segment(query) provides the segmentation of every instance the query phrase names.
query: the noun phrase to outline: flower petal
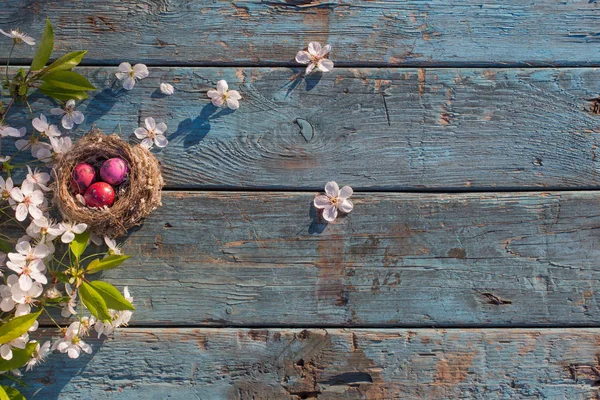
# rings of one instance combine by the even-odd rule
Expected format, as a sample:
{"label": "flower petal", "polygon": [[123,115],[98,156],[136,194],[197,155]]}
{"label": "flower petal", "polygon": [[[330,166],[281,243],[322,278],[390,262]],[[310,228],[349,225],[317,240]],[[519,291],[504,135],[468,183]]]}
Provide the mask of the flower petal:
{"label": "flower petal", "polygon": [[349,186],[345,186],[341,188],[339,195],[340,199],[346,199],[352,196],[353,192],[353,189]]}
{"label": "flower petal", "polygon": [[19,278],[19,285],[21,289],[22,290],[26,292],[27,291],[32,287],[33,282],[30,276],[28,275],[22,274]]}
{"label": "flower petal", "polygon": [[226,81],[224,80],[219,80],[217,84],[217,91],[221,94],[225,94],[228,90],[228,85]]}
{"label": "flower petal", "polygon": [[319,56],[321,51],[321,47],[320,43],[316,42],[310,42],[308,46],[308,52],[313,56]]}
{"label": "flower petal", "polygon": [[122,62],[118,67],[118,71],[122,73],[128,74],[132,69],[132,67],[130,63],[126,62]]}
{"label": "flower petal", "polygon": [[323,211],[323,217],[326,221],[331,222],[335,220],[338,212],[336,207],[334,205],[330,205],[330,206],[325,208]]}
{"label": "flower petal", "polygon": [[145,128],[141,127],[138,127],[134,132],[135,136],[139,139],[143,139],[147,137],[148,136],[148,132]]}
{"label": "flower petal", "polygon": [[80,124],[84,122],[85,117],[83,113],[79,111],[75,111],[72,113],[73,121],[76,124]]}
{"label": "flower petal", "polygon": [[155,132],[156,134],[160,134],[166,132],[167,130],[167,125],[163,122],[161,122],[156,125]]}
{"label": "flower petal", "polygon": [[156,127],[156,123],[154,119],[155,118],[149,117],[145,119],[145,124],[147,129],[150,131],[154,130]]}
{"label": "flower petal", "polygon": [[140,145],[148,149],[150,149],[152,147],[153,143],[152,139],[148,138],[145,139],[141,141]]}
{"label": "flower petal", "polygon": [[40,118],[34,118],[32,122],[33,127],[39,132],[44,132],[48,129],[48,125],[47,122],[42,120],[43,115],[41,115]]}
{"label": "flower petal", "polygon": [[318,69],[323,72],[329,72],[333,69],[334,65],[334,64],[331,60],[327,59],[323,59],[319,61],[318,65]]}
{"label": "flower petal", "polygon": [[316,63],[312,62],[306,67],[305,71],[305,75],[309,75],[312,72],[316,65]]}
{"label": "flower petal", "polygon": [[237,90],[230,90],[228,93],[228,98],[230,98],[236,100],[241,100],[242,98],[240,94]]}
{"label": "flower petal", "polygon": [[320,57],[324,57],[325,56],[331,51],[331,47],[328,43],[327,45],[323,46],[319,54]]}
{"label": "flower petal", "polygon": [[331,205],[331,201],[330,201],[329,197],[328,197],[324,195],[319,195],[315,197],[314,202],[314,206],[319,209],[323,209]]}
{"label": "flower petal", "polygon": [[162,148],[167,146],[168,142],[168,141],[165,136],[161,135],[156,135],[154,142],[155,142],[156,146]]}
{"label": "flower petal", "polygon": [[222,95],[216,90],[212,89],[207,92],[207,96],[210,98],[221,97]]}
{"label": "flower petal", "polygon": [[212,104],[217,107],[221,107],[223,105],[224,101],[222,96],[220,94],[219,97],[215,97],[211,99]]}
{"label": "flower petal", "polygon": [[160,89],[161,93],[165,94],[170,96],[170,95],[174,94],[174,87],[171,85],[167,83],[161,83],[160,85]]}
{"label": "flower petal", "polygon": [[70,231],[66,231],[61,237],[61,242],[67,244],[65,243],[70,243],[74,240],[75,236],[73,232],[69,230]]}
{"label": "flower petal", "polygon": [[63,128],[67,129],[68,130],[72,129],[74,125],[73,117],[72,116],[67,114],[68,115],[63,116],[62,120],[61,120]]}
{"label": "flower petal", "polygon": [[149,72],[147,66],[143,64],[136,64],[133,68],[134,74],[137,79],[142,79],[146,78],[149,74]]}
{"label": "flower petal", "polygon": [[227,105],[230,109],[235,110],[236,110],[239,108],[239,104],[238,100],[228,97],[226,101],[227,101]]}
{"label": "flower petal", "polygon": [[304,50],[297,52],[295,59],[298,63],[304,64],[308,64],[312,59],[311,55],[306,51],[302,51]]}
{"label": "flower petal", "polygon": [[129,76],[125,78],[125,79],[123,82],[123,88],[126,90],[132,90],[135,85],[135,80],[133,77]]}
{"label": "flower petal", "polygon": [[353,207],[354,207],[352,202],[350,200],[346,199],[344,199],[338,207],[340,211],[344,213],[348,213],[352,211]]}
{"label": "flower petal", "polygon": [[338,184],[333,181],[329,181],[325,186],[325,190],[326,194],[330,197],[338,197],[340,193]]}
{"label": "flower petal", "polygon": [[21,222],[25,220],[28,214],[28,210],[26,205],[22,203],[17,206],[17,207],[15,215],[16,219]]}
{"label": "flower petal", "polygon": [[49,110],[52,115],[56,115],[60,116],[65,114],[65,111],[61,108],[53,108]]}

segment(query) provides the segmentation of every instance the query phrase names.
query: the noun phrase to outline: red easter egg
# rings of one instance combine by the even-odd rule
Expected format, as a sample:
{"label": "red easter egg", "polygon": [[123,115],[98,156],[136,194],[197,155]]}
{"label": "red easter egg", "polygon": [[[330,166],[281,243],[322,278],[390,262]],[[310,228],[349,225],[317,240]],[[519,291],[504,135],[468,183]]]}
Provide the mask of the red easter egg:
{"label": "red easter egg", "polygon": [[126,161],[121,158],[110,158],[104,162],[100,169],[100,176],[103,181],[108,183],[112,185],[119,185],[126,179],[129,169]]}
{"label": "red easter egg", "polygon": [[113,187],[107,183],[103,182],[97,182],[88,187],[84,195],[84,198],[88,207],[97,208],[106,206],[110,207],[114,202],[115,197],[115,193]]}
{"label": "red easter egg", "polygon": [[71,184],[75,192],[82,194],[87,190],[90,185],[94,183],[97,179],[95,170],[93,166],[87,163],[79,163],[73,170],[71,178]]}

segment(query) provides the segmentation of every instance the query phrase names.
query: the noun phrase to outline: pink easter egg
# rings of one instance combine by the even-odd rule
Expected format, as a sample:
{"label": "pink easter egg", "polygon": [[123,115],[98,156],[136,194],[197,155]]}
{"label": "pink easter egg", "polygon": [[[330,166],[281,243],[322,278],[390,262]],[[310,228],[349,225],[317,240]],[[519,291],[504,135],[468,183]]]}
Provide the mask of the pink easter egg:
{"label": "pink easter egg", "polygon": [[129,169],[127,163],[121,158],[110,158],[104,162],[100,169],[100,176],[103,181],[115,186],[121,184],[126,179]]}
{"label": "pink easter egg", "polygon": [[73,170],[71,178],[71,184],[75,192],[82,194],[87,190],[90,185],[97,181],[96,171],[93,166],[87,163],[79,163]]}

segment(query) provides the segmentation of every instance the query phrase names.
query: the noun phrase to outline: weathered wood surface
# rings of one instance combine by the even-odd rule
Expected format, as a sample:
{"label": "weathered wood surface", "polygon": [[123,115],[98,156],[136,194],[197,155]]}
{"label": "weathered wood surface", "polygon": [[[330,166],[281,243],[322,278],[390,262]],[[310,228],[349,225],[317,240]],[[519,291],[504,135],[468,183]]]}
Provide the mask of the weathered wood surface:
{"label": "weathered wood surface", "polygon": [[[357,189],[398,190],[497,190],[555,188],[600,188],[599,162],[597,158],[599,115],[591,111],[600,85],[600,72],[594,69],[338,69],[332,73],[303,80],[296,69],[278,68],[151,68],[150,78],[140,81],[131,92],[124,91],[115,81],[115,68],[83,68],[100,90],[80,108],[88,115],[80,132],[95,124],[107,132],[117,131],[129,138],[145,117],[152,116],[167,123],[170,143],[160,154],[168,187],[191,189],[213,188],[319,190],[329,180],[335,179]],[[216,109],[206,98],[206,91],[223,77],[243,93],[242,107],[234,112]],[[170,98],[158,93],[159,82],[173,82],[178,91]],[[33,97],[35,110],[48,110],[52,105],[46,98]],[[31,118],[25,108],[13,121]]]}
{"label": "weathered wood surface", "polygon": [[312,193],[169,192],[164,194],[164,206],[125,241],[125,252],[134,256],[121,268],[108,271],[102,277],[120,286],[129,285],[137,308],[131,325],[252,326],[358,326],[379,327],[484,326],[599,326],[600,308],[597,300],[600,283],[598,227],[600,223],[599,192],[474,194],[381,194],[363,193],[355,195],[355,211],[332,224],[320,224],[311,205]]}
{"label": "weathered wood surface", "polygon": [[600,329],[484,330],[318,330],[178,329],[126,329],[117,333],[115,338],[100,344],[93,340],[94,354],[74,361],[60,355],[52,357],[48,363],[37,368],[29,375],[30,388],[25,391],[29,399],[193,399],[221,400],[280,399],[487,399],[597,399]]}
{"label": "weathered wood surface", "polygon": [[[18,27],[39,38],[43,29],[45,17],[49,16],[55,25],[58,51],[90,49],[87,63],[115,65],[125,60],[156,65],[212,65],[227,64],[246,65],[291,64],[297,51],[314,40],[333,44],[332,58],[341,65],[504,65],[565,65],[600,64],[600,55],[597,50],[599,39],[598,21],[600,10],[597,1],[559,1],[552,0],[485,2],[476,0],[394,1],[335,0],[213,1],[159,1],[109,0],[78,2],[77,8],[68,2],[4,0],[0,12],[0,27]],[[19,60],[31,59],[33,52],[28,48],[19,48],[16,54]],[[1,62],[7,57],[10,41],[3,39],[0,43]]]}

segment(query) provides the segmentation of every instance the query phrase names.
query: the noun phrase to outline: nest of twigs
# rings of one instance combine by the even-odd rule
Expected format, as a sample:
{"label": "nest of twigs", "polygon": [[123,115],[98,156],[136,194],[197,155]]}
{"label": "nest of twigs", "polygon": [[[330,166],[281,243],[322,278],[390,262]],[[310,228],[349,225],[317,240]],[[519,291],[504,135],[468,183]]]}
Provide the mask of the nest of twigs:
{"label": "nest of twigs", "polygon": [[[90,132],[76,142],[69,151],[58,156],[54,165],[55,184],[54,191],[54,201],[65,220],[78,223],[86,223],[89,227],[91,232],[101,236],[107,236],[112,238],[124,235],[131,227],[141,224],[146,217],[161,204],[161,191],[164,183],[160,170],[160,164],[148,150],[140,145],[131,145],[124,141],[116,135],[106,135],[99,129],[93,128]],[[84,205],[76,196],[71,184],[71,179],[74,168],[78,163],[86,162],[98,168],[105,160],[115,157],[122,157],[129,165],[129,172],[128,179],[117,188],[114,204],[110,207],[98,208],[91,208]]]}

